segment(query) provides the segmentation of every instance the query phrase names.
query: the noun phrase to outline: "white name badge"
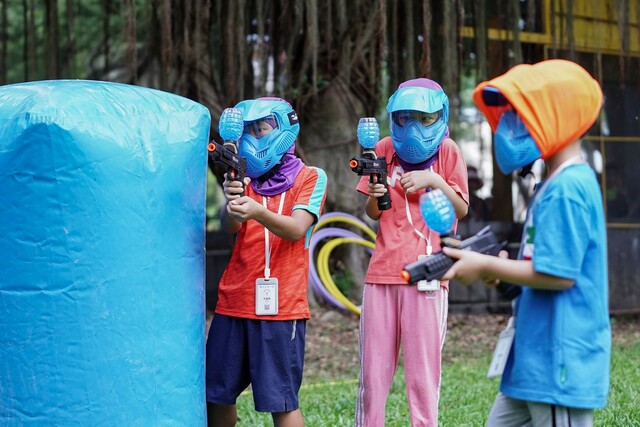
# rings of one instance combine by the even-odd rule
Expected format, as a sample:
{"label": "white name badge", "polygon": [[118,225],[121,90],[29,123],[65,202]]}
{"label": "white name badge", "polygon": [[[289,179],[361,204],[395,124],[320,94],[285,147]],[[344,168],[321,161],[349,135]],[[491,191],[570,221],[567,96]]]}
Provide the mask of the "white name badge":
{"label": "white name badge", "polygon": [[488,378],[493,378],[501,376],[503,374],[507,361],[513,342],[515,334],[514,318],[512,316],[508,322],[507,327],[500,333],[494,352],[493,356],[487,375]]}
{"label": "white name badge", "polygon": [[278,282],[277,278],[258,278],[256,281],[256,315],[274,315],[278,314]]}
{"label": "white name badge", "polygon": [[[421,280],[417,282],[417,290],[427,292],[436,291],[440,289],[440,280],[433,280],[429,281],[425,280]],[[430,255],[419,255],[417,260],[421,261]]]}

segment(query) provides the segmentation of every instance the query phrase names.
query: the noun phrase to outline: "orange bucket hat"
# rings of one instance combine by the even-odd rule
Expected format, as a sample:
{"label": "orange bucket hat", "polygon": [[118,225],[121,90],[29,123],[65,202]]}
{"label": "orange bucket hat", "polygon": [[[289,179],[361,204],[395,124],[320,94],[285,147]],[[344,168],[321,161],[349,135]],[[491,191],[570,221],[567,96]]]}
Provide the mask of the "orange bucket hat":
{"label": "orange bucket hat", "polygon": [[599,83],[582,67],[571,61],[559,59],[552,59],[533,64],[519,64],[504,74],[491,80],[480,83],[473,91],[472,98],[480,110],[486,117],[494,133],[501,115],[508,109],[509,105],[488,105],[483,97],[483,90],[489,86],[498,90],[515,110],[526,126],[531,136],[537,144],[543,159],[547,159],[583,135],[593,124],[597,118],[602,105],[603,95]]}

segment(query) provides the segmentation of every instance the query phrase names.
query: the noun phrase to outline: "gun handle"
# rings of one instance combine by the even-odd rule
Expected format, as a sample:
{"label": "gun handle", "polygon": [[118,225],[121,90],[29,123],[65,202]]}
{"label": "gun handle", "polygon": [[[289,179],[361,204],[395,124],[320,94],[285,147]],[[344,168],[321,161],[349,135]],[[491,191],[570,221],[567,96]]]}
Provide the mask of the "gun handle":
{"label": "gun handle", "polygon": [[380,183],[384,185],[387,192],[382,196],[377,199],[377,204],[380,211],[388,210],[392,207],[387,178],[386,161],[385,157],[381,157],[377,159],[385,163],[385,167],[380,174],[374,174],[370,175],[370,181],[373,183]]}
{"label": "gun handle", "polygon": [[241,197],[245,195],[244,186],[244,176],[237,169],[230,167],[227,170],[227,175],[231,180],[238,181],[242,184],[243,190],[239,195],[241,196]]}
{"label": "gun handle", "polygon": [[391,202],[390,195],[388,189],[388,185],[386,181],[386,171],[384,174],[384,178],[382,178],[380,174],[370,174],[370,183],[375,184],[382,183],[388,191],[384,195],[377,198],[377,203],[378,209],[382,211],[387,210],[391,208]]}

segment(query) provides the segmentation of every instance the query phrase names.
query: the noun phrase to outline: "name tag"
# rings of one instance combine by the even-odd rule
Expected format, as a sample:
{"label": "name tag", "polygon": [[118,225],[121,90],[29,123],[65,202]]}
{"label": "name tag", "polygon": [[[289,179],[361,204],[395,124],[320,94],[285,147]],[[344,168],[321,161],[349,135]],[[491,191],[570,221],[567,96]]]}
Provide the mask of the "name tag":
{"label": "name tag", "polygon": [[278,282],[277,278],[258,278],[256,281],[256,315],[278,315]]}
{"label": "name tag", "polygon": [[[440,289],[440,281],[436,279],[437,280],[426,281],[428,280],[421,280],[417,282],[417,291],[429,292],[436,291]],[[424,260],[428,255],[419,255],[418,258],[419,261]]]}
{"label": "name tag", "polygon": [[507,327],[500,333],[494,352],[493,356],[487,375],[488,378],[493,378],[501,376],[503,374],[511,348],[514,340],[515,332],[514,318],[512,316],[508,322]]}

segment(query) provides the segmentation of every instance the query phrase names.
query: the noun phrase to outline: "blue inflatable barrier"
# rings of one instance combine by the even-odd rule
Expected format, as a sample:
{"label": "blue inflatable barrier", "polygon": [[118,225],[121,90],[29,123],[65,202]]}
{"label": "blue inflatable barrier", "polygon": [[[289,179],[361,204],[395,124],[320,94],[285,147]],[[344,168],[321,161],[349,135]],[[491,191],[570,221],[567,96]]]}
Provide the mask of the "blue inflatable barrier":
{"label": "blue inflatable barrier", "polygon": [[0,426],[198,426],[206,424],[204,372],[204,244],[206,167],[210,117],[207,108],[186,98],[152,89],[115,83],[65,80],[25,83],[0,87]]}

